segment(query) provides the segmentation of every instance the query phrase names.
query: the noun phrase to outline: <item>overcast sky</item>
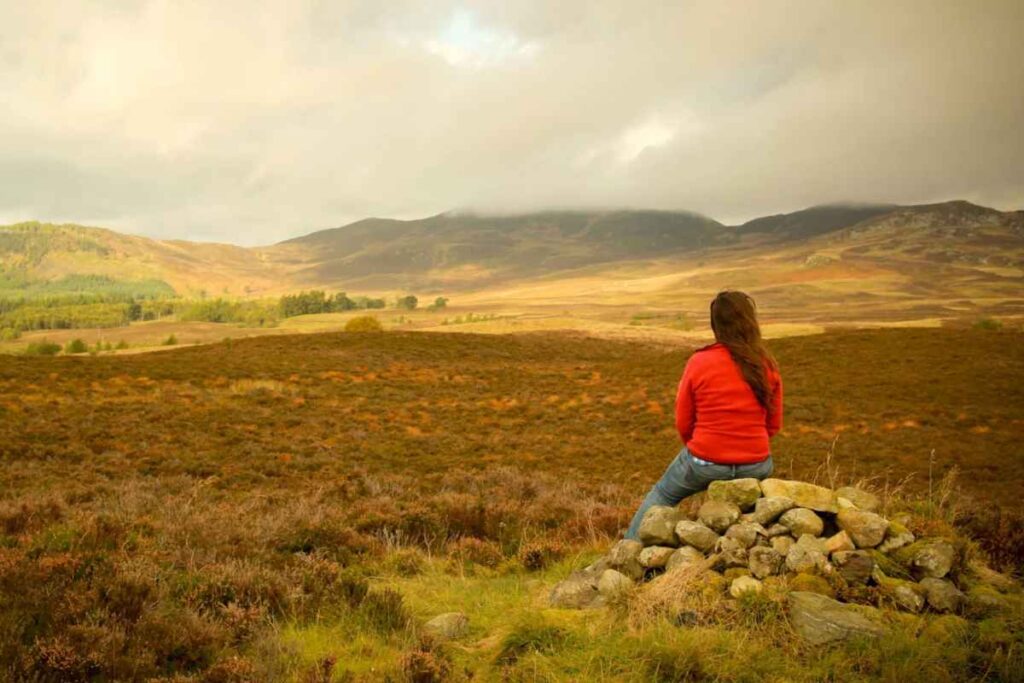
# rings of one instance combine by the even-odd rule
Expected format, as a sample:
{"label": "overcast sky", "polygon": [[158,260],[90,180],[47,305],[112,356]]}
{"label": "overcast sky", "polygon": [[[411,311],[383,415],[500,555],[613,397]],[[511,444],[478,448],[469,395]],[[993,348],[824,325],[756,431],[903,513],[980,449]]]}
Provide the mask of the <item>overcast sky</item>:
{"label": "overcast sky", "polygon": [[453,209],[512,212],[542,208],[627,207],[696,210],[728,223],[833,201],[919,202],[963,198],[1004,209],[1024,206],[1024,0],[772,1],[513,0],[504,2],[176,0],[0,1],[0,224],[27,219],[83,222],[152,236],[263,244],[370,216],[413,218]]}

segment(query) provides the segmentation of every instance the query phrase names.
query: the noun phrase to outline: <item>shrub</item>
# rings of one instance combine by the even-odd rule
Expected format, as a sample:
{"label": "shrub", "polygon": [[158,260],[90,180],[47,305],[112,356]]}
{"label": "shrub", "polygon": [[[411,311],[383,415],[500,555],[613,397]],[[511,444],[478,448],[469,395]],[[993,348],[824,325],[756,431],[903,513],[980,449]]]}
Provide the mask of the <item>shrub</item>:
{"label": "shrub", "polygon": [[365,595],[360,606],[360,611],[374,630],[385,634],[394,632],[404,628],[410,623],[410,616],[400,593],[394,590],[386,588],[379,590],[371,590]]}
{"label": "shrub", "polygon": [[358,316],[351,319],[347,322],[344,328],[345,332],[379,332],[383,331],[383,327],[377,318],[373,316],[365,315],[367,316]]}
{"label": "shrub", "polygon": [[499,665],[513,665],[523,656],[532,652],[544,654],[551,654],[559,650],[567,643],[569,636],[568,632],[556,626],[547,623],[539,616],[534,616],[520,621],[502,641],[495,659]]}
{"label": "shrub", "polygon": [[992,318],[986,317],[978,320],[973,326],[975,329],[984,330],[1000,330],[1003,326],[1002,321]]}
{"label": "shrub", "polygon": [[177,345],[178,341],[175,335],[171,333],[162,343],[162,345],[168,346]]}
{"label": "shrub", "polygon": [[114,348],[117,350],[121,350],[126,349],[128,348],[128,344],[122,338],[117,344]]}
{"label": "shrub", "polygon": [[75,354],[86,353],[88,350],[88,346],[83,340],[76,338],[66,345],[64,350],[66,354]]}
{"label": "shrub", "polygon": [[55,343],[44,340],[40,342],[33,342],[29,344],[25,351],[25,355],[48,356],[53,356],[60,352],[62,348],[60,344]]}

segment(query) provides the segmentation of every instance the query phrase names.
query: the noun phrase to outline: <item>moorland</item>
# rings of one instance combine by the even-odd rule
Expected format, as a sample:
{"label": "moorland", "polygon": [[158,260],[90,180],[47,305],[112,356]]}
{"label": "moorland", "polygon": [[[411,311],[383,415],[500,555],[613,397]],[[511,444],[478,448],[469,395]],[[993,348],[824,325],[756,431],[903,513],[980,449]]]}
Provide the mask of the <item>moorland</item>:
{"label": "moorland", "polygon": [[[441,680],[921,680],[1020,680],[1024,614],[991,622],[981,630],[938,637],[916,625],[871,646],[856,642],[822,651],[796,643],[770,602],[686,629],[664,621],[638,626],[616,613],[568,613],[545,609],[546,593],[557,579],[594,558],[621,532],[639,499],[679,447],[671,417],[675,383],[693,345],[643,344],[566,332],[488,335],[388,331],[269,336],[128,356],[7,356],[0,367],[0,673],[28,680]],[[834,484],[857,481],[881,494],[889,507],[928,505],[923,524],[938,524],[934,510],[972,539],[969,551],[1008,573],[1021,572],[1024,544],[1019,498],[1024,476],[1020,445],[1024,430],[1024,349],[1018,330],[978,328],[838,330],[771,341],[786,380],[786,423],[774,446],[778,475]],[[421,640],[419,624],[451,609],[471,615],[470,639],[448,647]]]}

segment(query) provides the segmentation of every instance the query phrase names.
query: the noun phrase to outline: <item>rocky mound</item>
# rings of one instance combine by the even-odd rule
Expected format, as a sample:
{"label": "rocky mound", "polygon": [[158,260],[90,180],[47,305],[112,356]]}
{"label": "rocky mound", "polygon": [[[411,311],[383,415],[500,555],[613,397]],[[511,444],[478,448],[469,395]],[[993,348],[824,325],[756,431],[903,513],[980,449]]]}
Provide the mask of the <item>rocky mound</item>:
{"label": "rocky mound", "polygon": [[867,605],[890,607],[903,611],[957,613],[971,606],[982,612],[1000,607],[1001,593],[985,585],[968,585],[956,542],[945,537],[917,538],[906,526],[910,517],[887,519],[879,514],[880,499],[866,491],[850,487],[834,490],[800,481],[742,479],[712,483],[695,519],[687,519],[678,508],[653,506],[643,517],[638,540],[621,540],[602,559],[555,586],[549,599],[554,606],[574,608],[597,607],[616,602],[639,585],[686,566],[706,571],[705,580],[735,599],[748,592],[785,594],[794,627],[809,641],[825,642],[857,633],[876,635],[885,630]]}

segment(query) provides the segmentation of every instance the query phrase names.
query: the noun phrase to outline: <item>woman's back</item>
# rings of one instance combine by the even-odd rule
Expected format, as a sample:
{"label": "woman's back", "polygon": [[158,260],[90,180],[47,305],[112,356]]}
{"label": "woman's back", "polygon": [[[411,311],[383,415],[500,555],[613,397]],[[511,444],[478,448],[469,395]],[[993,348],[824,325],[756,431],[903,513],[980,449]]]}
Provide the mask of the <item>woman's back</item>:
{"label": "woman's back", "polygon": [[693,353],[688,362],[679,386],[676,405],[676,426],[682,439],[691,453],[706,460],[724,464],[742,464],[762,461],[770,452],[769,439],[781,428],[782,408],[782,386],[780,374],[768,364],[765,370],[765,379],[770,392],[770,411],[763,407],[725,345],[717,343]]}

